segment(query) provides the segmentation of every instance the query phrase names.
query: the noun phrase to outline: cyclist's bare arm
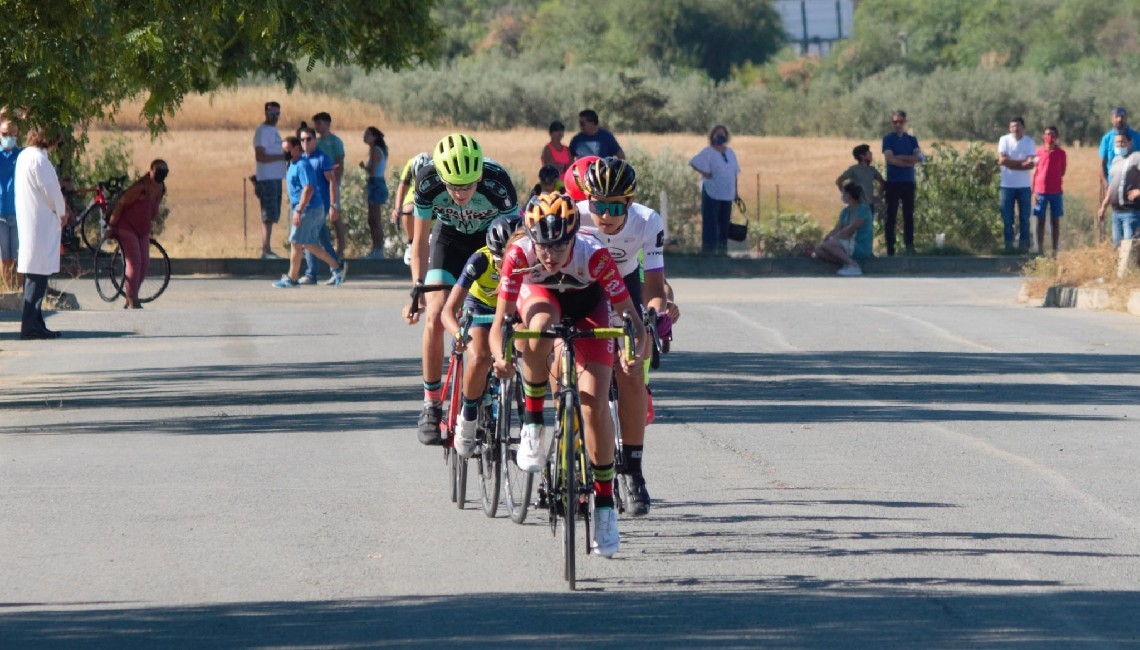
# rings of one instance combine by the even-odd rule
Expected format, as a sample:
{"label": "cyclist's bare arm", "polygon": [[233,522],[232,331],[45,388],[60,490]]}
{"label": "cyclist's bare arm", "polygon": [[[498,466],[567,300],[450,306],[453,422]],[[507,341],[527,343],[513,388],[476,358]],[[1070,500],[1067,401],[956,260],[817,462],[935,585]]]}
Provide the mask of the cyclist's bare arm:
{"label": "cyclist's bare arm", "polygon": [[666,285],[663,269],[660,271],[647,271],[645,274],[642,291],[646,309],[655,309],[657,313],[662,314],[666,313],[668,300],[665,289]]}
{"label": "cyclist's bare arm", "polygon": [[469,293],[468,290],[459,284],[455,284],[452,288],[450,292],[441,314],[441,322],[450,336],[454,337],[458,335],[460,328],[457,316],[460,312],[464,301]]}

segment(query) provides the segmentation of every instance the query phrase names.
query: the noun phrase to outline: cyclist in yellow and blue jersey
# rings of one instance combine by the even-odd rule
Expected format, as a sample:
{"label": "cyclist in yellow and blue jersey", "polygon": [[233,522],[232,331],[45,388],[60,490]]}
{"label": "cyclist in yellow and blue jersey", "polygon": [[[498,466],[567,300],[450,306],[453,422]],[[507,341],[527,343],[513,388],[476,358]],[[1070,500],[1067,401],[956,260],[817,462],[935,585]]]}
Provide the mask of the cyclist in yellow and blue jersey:
{"label": "cyclist in yellow and blue jersey", "polygon": [[404,263],[410,266],[411,262],[413,239],[415,183],[415,176],[418,171],[432,161],[431,155],[426,152],[421,152],[407,160],[399,176],[391,218],[393,224],[402,225],[407,243],[404,255]]}
{"label": "cyclist in yellow and blue jersey", "polygon": [[[489,227],[486,237],[487,245],[472,254],[448,297],[441,315],[442,325],[453,338],[458,336],[460,326],[456,315],[462,310],[469,310],[474,315],[495,315],[503,254],[506,244],[522,221],[517,217],[498,217]],[[454,443],[455,448],[462,457],[469,457],[475,449],[478,407],[486,386],[486,380],[492,361],[488,335],[490,323],[470,325],[469,332],[470,340],[465,347],[467,356],[462,383],[463,407],[458,423],[458,434]]]}

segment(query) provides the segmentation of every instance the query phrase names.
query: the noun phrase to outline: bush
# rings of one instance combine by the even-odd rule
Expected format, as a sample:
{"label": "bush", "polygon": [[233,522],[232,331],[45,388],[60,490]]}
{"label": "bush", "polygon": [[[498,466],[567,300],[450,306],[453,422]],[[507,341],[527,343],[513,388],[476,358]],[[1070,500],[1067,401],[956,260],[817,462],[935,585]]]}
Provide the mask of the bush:
{"label": "bush", "polygon": [[668,201],[667,230],[670,237],[676,239],[681,252],[696,252],[700,250],[701,197],[698,178],[688,165],[688,158],[671,149],[665,149],[655,157],[636,147],[631,146],[626,151],[628,159],[637,172],[638,182],[637,201],[661,212],[660,196],[664,191]]}
{"label": "bush", "polygon": [[916,248],[934,249],[936,235],[944,233],[946,245],[978,253],[990,253],[1002,242],[1002,227],[998,213],[1000,202],[997,156],[991,148],[975,141],[962,153],[953,147],[940,143],[934,143],[926,163],[919,168],[915,225]]}
{"label": "bush", "polygon": [[[76,188],[93,188],[100,182],[123,176],[128,178],[127,184],[132,183],[148,171],[139,169],[133,166],[133,149],[128,138],[120,134],[112,134],[104,140],[97,154],[86,152],[73,168],[73,179]],[[152,227],[152,234],[156,236],[162,234],[169,211],[164,198]],[[73,194],[68,196],[69,204],[77,214],[85,208],[94,195],[85,194]],[[112,207],[118,195],[106,197]]]}
{"label": "bush", "polygon": [[754,221],[749,229],[749,244],[767,257],[796,257],[809,256],[824,234],[822,226],[809,215],[805,214],[779,213],[769,219],[763,220],[758,226]]}

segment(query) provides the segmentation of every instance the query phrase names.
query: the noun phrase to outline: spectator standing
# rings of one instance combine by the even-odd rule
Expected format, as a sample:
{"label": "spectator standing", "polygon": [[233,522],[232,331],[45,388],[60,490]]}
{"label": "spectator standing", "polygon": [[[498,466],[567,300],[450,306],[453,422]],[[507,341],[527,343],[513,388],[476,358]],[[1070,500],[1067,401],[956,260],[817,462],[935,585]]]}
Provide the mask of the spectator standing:
{"label": "spectator standing", "polygon": [[320,228],[325,219],[325,206],[318,187],[318,176],[309,163],[301,160],[302,146],[300,139],[292,136],[284,140],[283,150],[291,162],[286,175],[286,187],[291,203],[290,260],[289,272],[273,285],[280,288],[299,287],[300,268],[303,250],[308,250],[331,267],[333,284],[338,286],[344,279],[342,266],[319,245]]}
{"label": "spectator standing", "polygon": [[25,148],[17,158],[14,177],[15,209],[19,232],[18,272],[25,275],[24,299],[21,326],[21,339],[57,339],[61,334],[48,329],[42,315],[42,303],[47,290],[49,276],[59,270],[62,227],[69,219],[69,212],[62,193],[57,173],[48,155],[62,140],[61,130],[38,127],[29,130]]}
{"label": "spectator standing", "polygon": [[737,178],[741,171],[735,152],[727,144],[732,136],[724,125],[715,125],[708,134],[709,144],[690,160],[690,166],[700,174],[702,195],[702,252],[706,254],[726,255],[728,235],[733,203],[738,197]]}
{"label": "spectator standing", "polygon": [[1000,177],[1000,204],[1005,249],[1009,251],[1013,249],[1014,239],[1014,211],[1016,206],[1018,227],[1017,247],[1024,253],[1030,249],[1030,212],[1031,208],[1034,159],[1036,146],[1032,138],[1025,135],[1025,126],[1023,118],[1019,116],[1013,118],[1009,124],[1009,133],[999,139],[998,150]]}
{"label": "spectator standing", "polygon": [[879,195],[883,192],[886,182],[879,170],[873,166],[873,154],[870,144],[860,144],[853,149],[852,153],[856,163],[839,175],[836,180],[836,187],[843,193],[846,184],[853,183],[859,186],[862,191],[861,203],[868,206],[873,218],[876,194],[874,184],[878,183]]}
{"label": "spectator standing", "polygon": [[1102,189],[1107,186],[1109,170],[1115,156],[1115,135],[1120,132],[1127,132],[1132,143],[1140,142],[1140,132],[1133,129],[1128,125],[1128,114],[1125,108],[1117,107],[1112,110],[1111,115],[1112,128],[1102,138],[1099,151],[1101,165],[1099,169]]}
{"label": "spectator standing", "polygon": [[903,238],[907,254],[914,254],[914,216],[916,196],[916,180],[915,167],[925,160],[917,138],[906,131],[907,115],[904,110],[896,110],[892,115],[891,120],[894,131],[883,137],[882,146],[887,168],[885,189],[886,209],[884,224],[886,248],[888,256],[894,256],[896,245],[896,227],[898,212],[901,203],[903,218]]}
{"label": "spectator standing", "polygon": [[[343,141],[337,136],[331,132],[331,116],[326,112],[320,112],[313,116],[312,120],[317,136],[317,147],[332,160],[334,166],[335,182],[339,188],[343,179],[345,155],[345,147]],[[336,253],[337,259],[343,260],[346,246],[346,231],[344,223],[340,218],[339,211],[340,206],[338,197],[336,206],[337,212],[330,212],[330,216],[336,235]]]}
{"label": "spectator standing", "polygon": [[169,166],[161,158],[151,162],[149,172],[129,187],[116,202],[108,221],[111,236],[118,240],[125,259],[125,276],[124,296],[126,300],[124,308],[139,309],[138,292],[149,268],[150,240],[152,226],[166,192],[165,181],[169,173]]}
{"label": "spectator standing", "polygon": [[1110,204],[1113,208],[1112,233],[1113,246],[1117,247],[1123,239],[1135,239],[1140,233],[1140,153],[1134,153],[1135,145],[1127,129],[1115,134],[1113,163],[1109,170],[1109,180],[1106,193],[1098,212],[1098,222],[1103,229],[1106,209]]}
{"label": "spectator standing", "polygon": [[371,240],[371,249],[365,259],[384,259],[384,240],[381,220],[383,206],[388,202],[389,190],[386,182],[385,173],[389,152],[383,133],[376,126],[368,126],[363,135],[364,142],[369,148],[369,158],[359,166],[368,173],[367,188],[368,222]]}
{"label": "spectator standing", "polygon": [[264,104],[265,121],[255,131],[253,142],[255,153],[256,170],[253,179],[261,210],[262,232],[262,259],[280,259],[271,249],[271,237],[273,226],[280,220],[282,189],[282,182],[286,173],[286,159],[282,153],[282,139],[276,127],[281,111],[280,104],[274,100]]}
{"label": "spectator standing", "polygon": [[873,220],[870,207],[864,200],[862,188],[855,183],[848,183],[843,188],[841,198],[845,206],[841,211],[835,227],[825,237],[816,249],[815,256],[820,259],[842,265],[837,274],[843,276],[858,276],[863,274],[858,262],[872,257],[873,231]]}
{"label": "spectator standing", "polygon": [[18,127],[14,121],[4,118],[0,120],[0,290],[14,290],[19,286],[16,265],[19,240],[15,208],[15,194],[14,187],[16,162],[21,150],[17,145]]}
{"label": "spectator standing", "polygon": [[600,128],[598,114],[590,108],[579,112],[579,123],[580,131],[570,141],[569,148],[574,159],[578,159],[589,156],[596,156],[602,158],[613,156],[624,159],[625,155],[614,135],[608,130]]}
{"label": "spectator standing", "polygon": [[573,161],[573,156],[570,149],[562,143],[565,133],[565,125],[559,121],[553,121],[549,128],[550,141],[544,146],[540,156],[542,167],[553,166],[558,170],[558,175],[561,176]]}
{"label": "spectator standing", "polygon": [[1038,251],[1044,253],[1044,232],[1046,213],[1051,217],[1052,249],[1054,256],[1058,252],[1059,240],[1059,220],[1064,215],[1063,200],[1063,179],[1067,165],[1067,155],[1057,142],[1059,134],[1056,126],[1046,126],[1043,135],[1044,144],[1036,150],[1032,184],[1033,198],[1033,213],[1037,218],[1037,229],[1036,236]]}
{"label": "spectator standing", "polygon": [[[335,181],[334,166],[330,158],[317,148],[315,130],[303,124],[298,131],[298,138],[302,146],[302,162],[310,166],[315,175],[316,183],[315,187],[324,210],[319,233],[319,246],[330,256],[343,262],[336,254],[332,244],[330,229],[328,225],[330,215],[339,214],[339,188]],[[303,255],[305,263],[305,272],[299,280],[300,284],[316,284],[318,273],[328,266],[321,263],[313,253],[306,249]],[[327,284],[335,284],[331,276]]]}

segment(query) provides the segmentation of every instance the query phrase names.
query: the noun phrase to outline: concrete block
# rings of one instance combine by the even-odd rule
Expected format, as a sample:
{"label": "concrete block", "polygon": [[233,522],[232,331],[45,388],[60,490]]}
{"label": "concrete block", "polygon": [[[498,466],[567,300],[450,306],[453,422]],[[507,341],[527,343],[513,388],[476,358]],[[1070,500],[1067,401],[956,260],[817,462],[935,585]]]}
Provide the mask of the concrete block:
{"label": "concrete block", "polygon": [[0,292],[0,311],[22,311],[23,292]]}
{"label": "concrete block", "polygon": [[1076,307],[1080,309],[1104,310],[1110,308],[1110,296],[1108,291],[1104,289],[1090,288],[1082,288],[1077,290]]}
{"label": "concrete block", "polygon": [[58,311],[67,310],[79,310],[80,306],[76,297],[72,294],[65,292],[58,292],[49,290],[48,295],[45,296],[43,307],[46,309]]}
{"label": "concrete block", "polygon": [[1018,301],[1019,303],[1034,307],[1045,307],[1045,297],[1032,297],[1029,293],[1029,283],[1023,282],[1020,287],[1018,297]]}
{"label": "concrete block", "polygon": [[1131,294],[1127,304],[1127,311],[1133,315],[1140,316],[1140,291],[1133,291]]}

